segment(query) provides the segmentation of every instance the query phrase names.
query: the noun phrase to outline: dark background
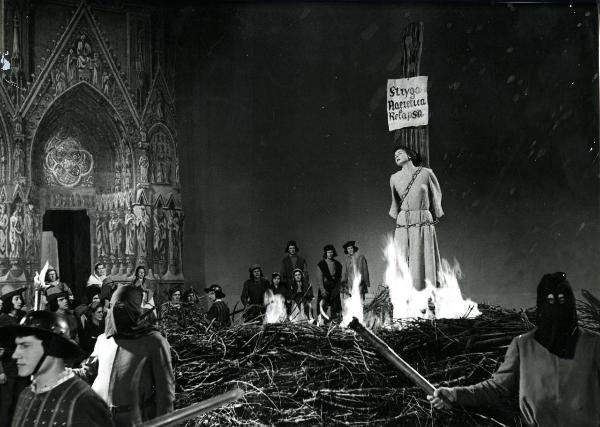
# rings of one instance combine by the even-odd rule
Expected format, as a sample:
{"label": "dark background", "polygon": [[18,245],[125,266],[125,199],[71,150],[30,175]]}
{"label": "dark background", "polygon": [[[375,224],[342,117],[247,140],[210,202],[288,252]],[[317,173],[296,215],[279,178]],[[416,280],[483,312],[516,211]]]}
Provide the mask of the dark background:
{"label": "dark background", "polygon": [[575,289],[600,290],[598,159],[598,32],[596,4],[530,4],[292,3],[275,2],[262,4],[182,5],[172,23],[176,31],[177,106],[183,201],[186,213],[183,273],[195,287],[218,283],[225,288],[230,306],[238,300],[250,263],[262,263],[266,275],[279,268],[286,240],[295,238],[314,272],[324,244],[333,243],[339,250],[346,240],[355,240],[369,262],[374,287],[382,281],[385,266],[382,255],[386,235],[394,231],[394,222],[389,216],[389,177],[396,169],[393,159],[394,138],[387,128],[385,91],[387,78],[400,78],[401,32],[409,22],[423,21],[425,30],[420,74],[429,76],[430,123],[429,128],[430,165],[441,183],[445,216],[436,227],[442,258],[459,261],[464,275],[460,282],[464,295],[482,301],[520,307],[533,305],[536,285],[544,272],[566,271]]}
{"label": "dark background", "polygon": [[[84,295],[84,289],[90,274],[89,268],[90,262],[90,234],[80,230],[90,230],[90,220],[85,210],[47,210],[43,217],[43,231],[53,231],[57,241],[57,248],[60,255],[58,270],[59,280],[68,284],[73,292],[75,297],[79,299]],[[73,232],[78,229],[80,232]]]}

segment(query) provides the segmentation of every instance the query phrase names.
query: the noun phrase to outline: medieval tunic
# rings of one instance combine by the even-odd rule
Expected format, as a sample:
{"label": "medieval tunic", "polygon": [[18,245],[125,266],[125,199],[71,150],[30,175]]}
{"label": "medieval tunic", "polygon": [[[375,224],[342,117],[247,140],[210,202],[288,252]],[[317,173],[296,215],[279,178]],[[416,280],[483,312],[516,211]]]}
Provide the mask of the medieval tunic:
{"label": "medieval tunic", "polygon": [[[317,284],[327,292],[327,297],[323,298],[325,301],[325,305],[331,307],[331,317],[335,316],[341,311],[340,291],[342,272],[342,264],[336,260],[323,259],[317,265]],[[319,290],[318,304],[320,303],[321,295]]]}
{"label": "medieval tunic", "polygon": [[457,387],[457,403],[462,405],[479,406],[501,404],[518,392],[520,409],[522,417],[527,424],[543,427],[579,427],[600,425],[600,335],[580,328],[578,341],[573,359],[562,359],[551,353],[534,339],[535,330],[522,335],[513,339],[507,351],[504,362],[490,380],[467,387]]}
{"label": "medieval tunic", "polygon": [[437,286],[438,280],[437,275],[440,263],[440,258],[435,229],[433,222],[444,215],[441,204],[442,195],[438,181],[431,169],[422,167],[405,197],[401,200],[413,175],[409,176],[402,175],[400,170],[391,176],[390,181],[392,200],[389,215],[396,220],[395,241],[408,264],[413,281],[413,286],[419,290],[424,289],[428,280],[433,286]]}
{"label": "medieval tunic", "polygon": [[[19,377],[16,360],[11,357],[15,350],[15,341],[5,336],[0,336],[0,347],[4,347],[4,353],[0,358],[6,377],[6,382],[0,385],[0,426],[3,422],[10,426],[10,420],[16,406],[17,400],[21,392],[30,382],[29,378]],[[17,315],[13,317],[7,313],[0,313],[0,326],[17,325],[22,317],[26,314],[23,310],[18,310]]]}
{"label": "medieval tunic", "polygon": [[217,327],[223,327],[230,326],[231,322],[229,309],[226,303],[219,299],[217,299],[213,304],[207,313],[207,318],[210,322],[214,320],[214,325]]}
{"label": "medieval tunic", "polygon": [[[95,377],[92,388],[109,406],[116,426],[131,426],[134,413],[134,407],[136,400],[140,408],[142,420],[148,420],[167,413],[173,410],[175,384],[171,361],[169,345],[165,338],[156,331],[151,331],[137,337],[129,339],[123,338],[107,338],[105,334],[98,336],[94,351],[88,360],[76,373],[89,381]],[[136,371],[139,366],[141,370],[139,384],[135,387],[133,380]]]}
{"label": "medieval tunic", "polygon": [[76,377],[72,377],[48,391],[40,393],[35,393],[28,388],[24,389],[19,398],[11,427],[47,426],[86,427],[97,427],[114,426],[106,403],[82,380]]}
{"label": "medieval tunic", "polygon": [[244,319],[249,321],[258,318],[265,312],[264,301],[264,297],[265,293],[269,287],[269,282],[262,277],[257,280],[249,279],[244,282],[241,297],[241,301],[245,307],[249,305],[248,311],[244,312]]}
{"label": "medieval tunic", "polygon": [[368,266],[366,259],[358,250],[353,255],[347,254],[344,259],[342,265],[341,281],[345,291],[351,293],[352,288],[356,274],[360,274],[361,278],[361,292],[363,289],[366,294],[366,290],[370,285]]}

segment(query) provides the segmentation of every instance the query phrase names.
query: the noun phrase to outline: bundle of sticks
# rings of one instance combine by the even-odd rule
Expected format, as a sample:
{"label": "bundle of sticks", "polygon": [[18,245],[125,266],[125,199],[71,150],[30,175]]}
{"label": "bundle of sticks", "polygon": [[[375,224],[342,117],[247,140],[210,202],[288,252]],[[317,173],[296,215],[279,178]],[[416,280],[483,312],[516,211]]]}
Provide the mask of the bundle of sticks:
{"label": "bundle of sticks", "polygon": [[[187,425],[409,425],[435,425],[488,426],[509,425],[518,414],[518,408],[513,403],[492,413],[460,409],[433,412],[425,393],[380,355],[373,346],[358,337],[354,331],[335,325],[324,327],[309,324],[287,323],[262,325],[236,323],[227,329],[215,329],[198,314],[192,311],[163,327],[163,331],[171,344],[177,383],[177,407],[183,407],[238,387],[246,392],[242,400],[189,421]],[[394,323],[391,328],[377,330],[378,336],[436,387],[472,384],[487,378],[497,369],[512,338],[533,328],[535,313],[480,305],[481,316],[474,319],[413,320]],[[600,306],[589,302],[580,302],[579,308],[587,328],[600,329]]]}

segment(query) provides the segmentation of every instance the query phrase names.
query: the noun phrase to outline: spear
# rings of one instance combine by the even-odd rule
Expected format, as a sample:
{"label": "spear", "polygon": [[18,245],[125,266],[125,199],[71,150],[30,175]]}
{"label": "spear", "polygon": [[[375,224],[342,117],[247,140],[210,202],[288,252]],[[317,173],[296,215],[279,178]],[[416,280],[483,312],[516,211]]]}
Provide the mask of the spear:
{"label": "spear", "polygon": [[429,395],[433,395],[435,388],[431,383],[420,374],[408,363],[404,360],[396,353],[382,340],[362,325],[355,316],[348,326],[356,332],[363,338],[371,343],[379,353],[407,376],[413,383],[419,387]]}

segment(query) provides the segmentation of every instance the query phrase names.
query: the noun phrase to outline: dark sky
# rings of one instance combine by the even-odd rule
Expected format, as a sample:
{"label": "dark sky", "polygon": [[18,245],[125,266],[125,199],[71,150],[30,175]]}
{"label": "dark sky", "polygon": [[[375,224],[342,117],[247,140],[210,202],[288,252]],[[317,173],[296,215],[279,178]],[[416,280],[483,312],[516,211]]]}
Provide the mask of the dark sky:
{"label": "dark sky", "polygon": [[339,248],[345,240],[355,239],[369,260],[375,285],[383,278],[382,241],[394,229],[389,217],[389,176],[396,171],[392,155],[394,136],[387,130],[385,89],[387,78],[399,78],[403,27],[416,20],[425,23],[421,74],[429,76],[430,125],[429,132],[430,165],[442,185],[445,216],[437,227],[441,256],[460,261],[464,276],[460,286],[476,299],[512,305],[528,305],[540,276],[549,271],[566,270],[576,288],[599,288],[598,211],[598,35],[596,5],[540,4],[511,5],[363,3],[277,3],[231,4],[183,8],[173,22],[177,32],[177,107],[180,120],[179,141],[182,158],[183,198],[186,211],[185,273],[188,280],[201,286],[217,281],[232,292],[230,303],[237,299],[249,264],[263,263],[266,272],[278,269],[286,240],[296,239],[312,267],[319,260],[322,246],[331,242]]}

